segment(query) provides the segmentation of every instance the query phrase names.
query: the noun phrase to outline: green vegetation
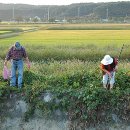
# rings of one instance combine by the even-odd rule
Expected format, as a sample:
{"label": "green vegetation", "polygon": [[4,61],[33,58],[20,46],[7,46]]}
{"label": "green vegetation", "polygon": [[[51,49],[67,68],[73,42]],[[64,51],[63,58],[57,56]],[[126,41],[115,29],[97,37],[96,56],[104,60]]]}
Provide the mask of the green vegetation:
{"label": "green vegetation", "polygon": [[[120,49],[123,44],[125,44],[125,51],[123,51],[122,56],[123,59],[129,59],[130,41],[130,30],[117,30],[117,28],[124,29],[128,29],[129,27],[129,23],[128,25],[124,24],[102,24],[104,25],[99,24],[95,25],[93,24],[89,25],[85,24],[81,25],[71,25],[67,24],[69,25],[64,25],[65,28],[73,28],[74,30],[46,30],[48,29],[57,27],[60,29],[62,25],[37,25],[40,30],[38,31],[23,33],[18,36],[13,37],[0,40],[0,46],[4,50],[0,52],[0,56],[3,60],[4,59],[9,47],[16,41],[20,41],[22,45],[26,47],[28,53],[31,60],[35,60],[36,61],[46,59],[65,60],[71,59],[88,60],[97,60],[107,53],[111,54],[114,56],[118,56],[119,54]],[[82,27],[89,28],[89,30],[76,30],[74,29],[80,27],[78,26]],[[29,25],[23,25],[25,28],[32,27]],[[108,28],[113,28],[113,30],[106,30]],[[97,28],[97,30],[93,30],[93,28]],[[99,28],[103,30],[98,30]],[[21,24],[20,26],[23,28]],[[105,29],[104,31],[103,29],[104,27]]]}
{"label": "green vegetation", "polygon": [[4,27],[0,28],[0,32],[1,31],[13,32],[17,32],[24,31],[22,29],[18,28],[7,28],[9,27],[3,28]]}
{"label": "green vegetation", "polygon": [[10,31],[0,31],[0,35],[3,34],[12,32]]}
{"label": "green vegetation", "polygon": [[[0,48],[4,51],[0,53],[1,60],[0,61],[0,75],[2,74],[3,64],[3,60],[7,52],[9,47],[16,41],[20,41],[26,48],[30,59],[31,59],[31,70],[28,72],[25,64],[24,79],[24,86],[22,90],[25,94],[25,100],[31,104],[28,112],[26,113],[25,117],[26,121],[33,113],[36,108],[43,110],[44,115],[50,115],[54,110],[59,109],[68,112],[69,120],[73,123],[76,119],[80,124],[82,121],[83,125],[89,126],[91,123],[100,123],[103,121],[107,122],[111,122],[112,120],[110,116],[113,112],[119,115],[123,121],[127,123],[130,119],[129,114],[130,106],[129,101],[130,103],[130,91],[129,60],[128,62],[130,50],[129,44],[130,40],[130,30],[66,30],[44,30],[41,26],[41,30],[37,31],[20,34],[19,36],[3,39],[0,40]],[[110,92],[102,87],[102,74],[99,68],[100,61],[106,53],[118,57],[122,44],[125,44],[121,57],[119,61],[119,69],[116,75],[116,83],[114,88]],[[1,76],[0,77],[0,101],[5,97],[9,95],[10,91],[19,92],[16,88],[9,88],[8,82],[4,82]],[[54,102],[44,102],[41,96],[46,91],[50,92],[54,95],[53,99]],[[54,103],[58,98],[59,103]]]}
{"label": "green vegetation", "polygon": [[[69,118],[72,122],[76,120],[85,124],[87,120],[87,125],[91,125],[89,124],[93,123],[109,122],[113,121],[110,117],[111,113],[116,113],[122,118],[127,116],[128,120],[122,120],[126,122],[130,119],[127,115],[129,110],[129,106],[130,84],[130,78],[127,73],[129,70],[129,66],[126,61],[122,63],[121,62],[119,66],[119,70],[116,75],[117,81],[113,90],[109,91],[103,88],[101,83],[102,75],[99,69],[99,62],[82,62],[78,60],[69,60],[67,61],[61,61],[63,62],[55,61],[51,61],[33,62],[32,64],[31,71],[27,71],[25,67],[24,76],[24,86],[23,90],[25,94],[25,100],[32,105],[31,106],[25,116],[26,121],[31,115],[36,108],[41,109],[45,116],[49,116],[54,110],[58,109],[69,112],[68,113]],[[0,89],[1,95],[0,100],[9,95],[9,91],[14,91],[14,93],[19,93],[19,90],[13,88],[9,88],[8,84],[2,80],[1,76]],[[53,100],[54,102],[48,103],[42,101],[41,95],[45,92],[48,91],[54,94]],[[54,101],[58,99],[60,103],[56,104]],[[106,115],[100,115],[103,111]]]}
{"label": "green vegetation", "polygon": [[62,25],[57,25],[48,27],[47,31],[48,30],[130,30],[130,24],[60,24]]}

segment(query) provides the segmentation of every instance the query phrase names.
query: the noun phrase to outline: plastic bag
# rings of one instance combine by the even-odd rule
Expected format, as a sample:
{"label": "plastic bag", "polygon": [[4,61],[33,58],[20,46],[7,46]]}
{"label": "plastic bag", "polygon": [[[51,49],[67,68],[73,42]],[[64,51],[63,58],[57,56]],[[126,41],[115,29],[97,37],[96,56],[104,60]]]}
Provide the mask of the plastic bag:
{"label": "plastic bag", "polygon": [[3,71],[3,76],[4,80],[8,80],[10,78],[10,74],[11,74],[7,67],[8,66],[4,66]]}

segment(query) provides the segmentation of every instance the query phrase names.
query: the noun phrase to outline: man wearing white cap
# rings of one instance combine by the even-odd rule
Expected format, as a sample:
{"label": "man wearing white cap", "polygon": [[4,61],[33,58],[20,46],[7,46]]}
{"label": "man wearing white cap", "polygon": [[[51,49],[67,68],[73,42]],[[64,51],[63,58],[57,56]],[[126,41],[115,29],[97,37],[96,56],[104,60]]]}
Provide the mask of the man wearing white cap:
{"label": "man wearing white cap", "polygon": [[108,84],[110,84],[110,89],[112,89],[115,82],[115,72],[117,69],[118,59],[117,58],[113,58],[109,55],[105,55],[101,62],[101,63],[100,67],[103,73],[103,87],[108,89]]}
{"label": "man wearing white cap", "polygon": [[29,60],[24,47],[19,44],[21,43],[17,42],[9,49],[9,51],[5,59],[4,65],[7,66],[7,63],[10,59],[11,61],[11,73],[10,86],[16,86],[16,72],[18,69],[18,88],[21,88],[22,87],[23,77],[23,58],[25,58],[27,62],[28,66],[28,69],[30,69],[30,65]]}

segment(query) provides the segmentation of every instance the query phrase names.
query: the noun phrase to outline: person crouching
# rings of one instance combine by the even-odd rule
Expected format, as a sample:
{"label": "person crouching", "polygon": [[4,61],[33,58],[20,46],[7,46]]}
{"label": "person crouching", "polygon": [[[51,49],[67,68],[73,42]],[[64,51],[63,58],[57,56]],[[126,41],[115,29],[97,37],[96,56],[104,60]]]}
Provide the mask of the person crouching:
{"label": "person crouching", "polygon": [[100,67],[103,73],[103,87],[109,89],[109,85],[110,85],[110,89],[112,89],[115,82],[115,73],[117,69],[118,59],[116,58],[114,58],[109,55],[105,55],[101,62],[101,63]]}

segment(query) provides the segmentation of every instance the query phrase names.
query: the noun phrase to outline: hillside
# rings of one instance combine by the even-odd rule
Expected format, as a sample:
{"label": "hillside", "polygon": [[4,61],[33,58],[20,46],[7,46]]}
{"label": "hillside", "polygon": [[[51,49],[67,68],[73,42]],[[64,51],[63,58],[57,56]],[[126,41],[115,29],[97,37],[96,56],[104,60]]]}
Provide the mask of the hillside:
{"label": "hillside", "polygon": [[21,17],[25,19],[29,18],[33,18],[36,16],[37,16],[43,20],[48,19],[48,11],[49,13],[49,18],[52,19],[69,19],[82,18],[86,18],[90,16],[93,16],[100,19],[111,18],[118,18],[123,17],[130,16],[130,2],[112,2],[110,3],[86,3],[74,4],[63,6],[56,6],[38,5],[34,5],[16,4],[0,4],[0,19],[3,20],[12,20],[14,16],[14,18]]}

